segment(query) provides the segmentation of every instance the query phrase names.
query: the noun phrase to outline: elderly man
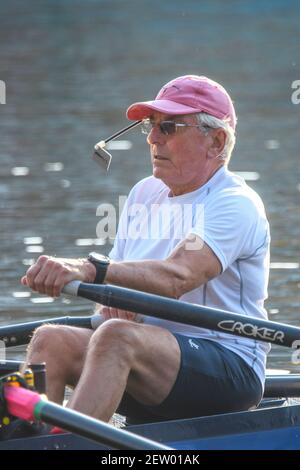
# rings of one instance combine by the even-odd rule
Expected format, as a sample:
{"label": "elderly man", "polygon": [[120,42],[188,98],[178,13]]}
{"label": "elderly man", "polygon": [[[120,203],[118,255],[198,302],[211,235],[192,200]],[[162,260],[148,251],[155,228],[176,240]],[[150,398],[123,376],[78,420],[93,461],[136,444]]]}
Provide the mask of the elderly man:
{"label": "elderly man", "polygon": [[[61,259],[42,255],[28,271],[22,282],[34,290],[52,296],[58,296],[65,284],[74,279],[90,282],[113,284],[261,318],[267,317],[263,306],[267,293],[269,250],[269,228],[261,198],[241,179],[229,171],[227,167],[235,141],[236,114],[230,97],[221,85],[203,76],[190,75],[177,78],[166,84],[153,101],[135,103],[128,108],[127,115],[130,120],[142,119],[142,129],[147,135],[154,175],[140,181],[131,191],[120,221],[117,237],[109,259],[91,253],[87,259]],[[28,362],[47,362],[48,395],[50,399],[61,403],[66,383],[76,388],[67,406],[103,420],[109,420],[116,410],[126,414],[134,414],[148,420],[180,418],[248,409],[258,404],[262,396],[268,345],[252,340],[148,317],[141,323],[133,313],[102,306],[103,323],[94,331],[63,326],[43,326],[36,331],[28,349]]]}

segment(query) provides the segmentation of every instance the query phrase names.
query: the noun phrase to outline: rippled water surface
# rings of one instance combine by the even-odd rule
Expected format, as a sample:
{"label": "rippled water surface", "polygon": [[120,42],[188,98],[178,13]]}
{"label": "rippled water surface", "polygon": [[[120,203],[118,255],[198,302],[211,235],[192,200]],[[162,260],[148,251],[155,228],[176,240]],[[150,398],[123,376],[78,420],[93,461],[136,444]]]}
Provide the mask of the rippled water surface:
{"label": "rippled water surface", "polygon": [[[7,105],[0,105],[0,212],[1,216],[0,309],[2,324],[35,318],[44,318],[71,312],[81,314],[90,310],[90,303],[81,300],[49,299],[29,294],[19,285],[19,279],[33,259],[43,252],[60,256],[85,256],[92,248],[108,253],[110,245],[95,246],[97,218],[96,209],[101,202],[117,203],[119,195],[126,195],[133,184],[150,172],[148,153],[143,137],[135,130],[126,136],[126,140],[112,150],[113,162],[108,176],[90,160],[93,144],[126,125],[124,112],[127,106],[137,100],[153,97],[162,84],[173,77],[189,73],[205,74],[223,83],[234,98],[239,119],[237,144],[231,164],[231,170],[246,172],[249,183],[264,199],[272,231],[272,264],[268,305],[270,319],[300,326],[300,282],[299,259],[300,238],[299,209],[300,185],[299,156],[299,120],[300,106],[291,103],[292,81],[300,79],[299,46],[300,5],[297,1],[170,1],[74,0],[22,1],[11,0],[1,5],[0,52],[0,79],[6,82]],[[297,371],[299,367],[290,364],[290,351],[275,347],[269,356],[269,366]]]}

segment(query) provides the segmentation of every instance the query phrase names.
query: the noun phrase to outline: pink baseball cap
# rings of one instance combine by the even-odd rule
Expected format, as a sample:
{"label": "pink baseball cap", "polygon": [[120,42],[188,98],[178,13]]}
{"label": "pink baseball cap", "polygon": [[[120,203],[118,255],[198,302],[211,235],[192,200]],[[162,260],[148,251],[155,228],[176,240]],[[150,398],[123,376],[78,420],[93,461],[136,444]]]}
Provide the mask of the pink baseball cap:
{"label": "pink baseball cap", "polygon": [[221,85],[214,81],[204,76],[190,75],[185,75],[174,79],[163,86],[154,100],[134,103],[127,110],[127,118],[131,120],[138,120],[146,118],[150,116],[153,110],[170,115],[183,115],[204,112],[223,120],[228,120],[232,128],[235,129],[237,120],[233,103],[229,95]]}

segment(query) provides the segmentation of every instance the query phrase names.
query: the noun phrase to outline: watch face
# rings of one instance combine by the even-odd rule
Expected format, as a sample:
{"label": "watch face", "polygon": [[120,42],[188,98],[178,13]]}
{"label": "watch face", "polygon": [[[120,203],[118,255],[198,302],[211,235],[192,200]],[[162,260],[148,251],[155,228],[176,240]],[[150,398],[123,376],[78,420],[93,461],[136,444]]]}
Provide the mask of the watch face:
{"label": "watch face", "polygon": [[95,261],[102,262],[109,262],[109,258],[107,256],[94,252],[93,252],[89,254],[89,257],[94,259]]}

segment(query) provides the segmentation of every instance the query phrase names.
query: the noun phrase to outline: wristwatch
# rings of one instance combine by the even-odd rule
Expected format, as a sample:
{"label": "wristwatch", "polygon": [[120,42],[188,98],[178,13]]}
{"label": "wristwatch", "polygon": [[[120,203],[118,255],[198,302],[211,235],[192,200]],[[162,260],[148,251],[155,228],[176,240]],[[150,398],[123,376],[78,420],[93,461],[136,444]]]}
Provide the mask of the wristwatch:
{"label": "wristwatch", "polygon": [[110,263],[110,258],[101,254],[99,254],[95,252],[91,252],[88,256],[88,261],[92,263],[95,266],[96,270],[96,276],[94,282],[94,284],[102,284],[104,281],[107,271],[108,267]]}

